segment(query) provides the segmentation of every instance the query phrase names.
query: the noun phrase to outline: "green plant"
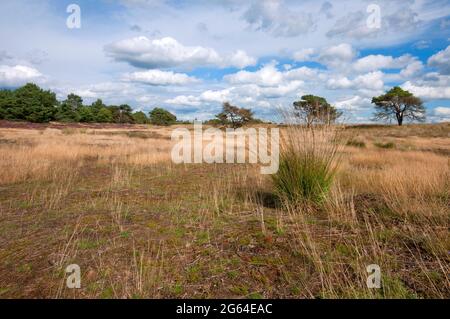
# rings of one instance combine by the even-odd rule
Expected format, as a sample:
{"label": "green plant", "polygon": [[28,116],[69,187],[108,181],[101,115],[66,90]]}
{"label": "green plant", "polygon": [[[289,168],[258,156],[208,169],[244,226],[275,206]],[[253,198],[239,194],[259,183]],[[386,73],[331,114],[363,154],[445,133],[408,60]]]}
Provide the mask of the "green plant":
{"label": "green plant", "polygon": [[278,172],[272,176],[272,180],[278,195],[283,199],[293,202],[311,202],[317,204],[321,203],[325,198],[331,187],[337,168],[337,151],[339,147],[337,136],[337,130],[330,126],[315,127],[307,128],[296,125],[290,125],[285,132],[284,137],[280,146],[280,159]]}
{"label": "green plant", "polygon": [[351,139],[352,140],[350,140],[345,144],[348,146],[356,147],[361,148],[365,148],[366,146],[365,142]]}
{"label": "green plant", "polygon": [[375,146],[380,148],[387,149],[393,149],[395,146],[396,145],[392,142],[387,142],[385,143],[374,143]]}

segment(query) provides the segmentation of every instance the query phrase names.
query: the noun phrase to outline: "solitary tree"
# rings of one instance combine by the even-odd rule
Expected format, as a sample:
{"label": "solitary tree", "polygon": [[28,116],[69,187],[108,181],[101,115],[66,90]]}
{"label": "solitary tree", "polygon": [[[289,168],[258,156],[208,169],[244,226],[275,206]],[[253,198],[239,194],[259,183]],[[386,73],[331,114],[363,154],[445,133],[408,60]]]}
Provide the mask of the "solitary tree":
{"label": "solitary tree", "polygon": [[223,104],[223,109],[221,113],[216,116],[220,123],[224,125],[231,125],[234,129],[242,126],[249,122],[254,120],[253,116],[253,112],[249,109],[241,108],[231,105],[228,101]]}
{"label": "solitary tree", "polygon": [[309,128],[314,122],[325,124],[330,124],[335,122],[342,114],[342,112],[340,112],[333,106],[329,104],[325,98],[317,96],[311,95],[302,95],[301,100],[293,103],[295,111],[294,115],[299,118],[303,120]]}
{"label": "solitary tree", "polygon": [[383,95],[377,97],[373,97],[372,102],[375,106],[376,111],[374,115],[374,120],[380,120],[389,121],[393,119],[397,120],[400,127],[405,119],[409,119],[415,121],[423,122],[426,118],[425,111],[422,100],[408,91],[396,86]]}

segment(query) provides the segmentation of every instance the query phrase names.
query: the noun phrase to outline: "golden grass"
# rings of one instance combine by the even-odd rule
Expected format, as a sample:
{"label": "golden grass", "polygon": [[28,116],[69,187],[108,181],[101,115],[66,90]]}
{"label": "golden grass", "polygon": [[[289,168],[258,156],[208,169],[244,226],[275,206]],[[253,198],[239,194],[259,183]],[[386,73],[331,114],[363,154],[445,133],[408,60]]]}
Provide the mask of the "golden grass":
{"label": "golden grass", "polygon": [[[450,149],[447,126],[406,127],[407,134],[397,128],[351,128],[347,130],[352,138],[366,142],[366,148],[351,146],[339,148],[339,164],[336,178],[325,201],[319,205],[278,205],[269,176],[262,176],[254,165],[171,165],[170,128],[141,127],[137,130],[105,129],[47,129],[42,131],[22,129],[0,129],[0,258],[5,262],[0,268],[0,296],[40,297],[115,298],[148,297],[248,297],[255,293],[263,297],[410,298],[449,298],[450,292],[448,252],[450,248],[448,232],[450,196],[450,162],[446,152]],[[65,288],[63,270],[69,263],[79,263],[83,271],[83,289],[75,292]],[[382,271],[382,289],[366,289],[366,266],[370,264],[379,264]],[[374,146],[378,143],[394,142],[394,149],[385,149]]]}

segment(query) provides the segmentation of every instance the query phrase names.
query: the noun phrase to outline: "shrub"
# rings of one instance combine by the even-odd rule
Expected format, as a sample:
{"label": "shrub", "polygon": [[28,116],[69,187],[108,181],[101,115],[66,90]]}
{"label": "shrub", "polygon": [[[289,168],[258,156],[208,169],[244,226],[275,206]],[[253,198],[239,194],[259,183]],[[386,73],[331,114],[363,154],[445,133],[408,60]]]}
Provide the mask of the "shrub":
{"label": "shrub", "polygon": [[280,147],[280,160],[278,172],[271,176],[277,193],[282,199],[295,203],[304,202],[319,204],[324,200],[331,187],[337,168],[337,153],[339,146],[336,129],[330,126],[314,127],[308,128],[293,125],[289,125],[283,135]]}

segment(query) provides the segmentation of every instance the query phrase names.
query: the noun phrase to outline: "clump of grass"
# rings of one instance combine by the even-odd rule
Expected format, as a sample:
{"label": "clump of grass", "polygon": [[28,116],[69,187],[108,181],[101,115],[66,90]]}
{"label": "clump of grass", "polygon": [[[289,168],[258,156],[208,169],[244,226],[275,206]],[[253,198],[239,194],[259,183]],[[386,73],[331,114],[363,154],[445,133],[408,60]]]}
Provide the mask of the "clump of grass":
{"label": "clump of grass", "polygon": [[356,147],[361,148],[365,148],[366,146],[365,142],[363,141],[361,141],[352,139],[350,140],[345,144],[348,146]]}
{"label": "clump of grass", "polygon": [[337,136],[337,128],[330,126],[320,126],[308,128],[298,125],[292,124],[287,127],[282,136],[280,151],[279,169],[277,173],[271,176],[276,192],[281,199],[297,203],[304,202],[318,204],[322,203],[329,191],[337,170],[339,142]]}
{"label": "clump of grass", "polygon": [[389,142],[383,143],[377,142],[379,143],[374,143],[375,146],[379,148],[387,149],[391,149],[395,148],[395,144],[393,142]]}

